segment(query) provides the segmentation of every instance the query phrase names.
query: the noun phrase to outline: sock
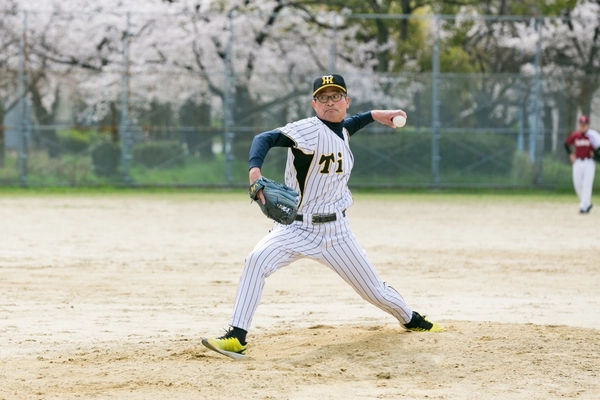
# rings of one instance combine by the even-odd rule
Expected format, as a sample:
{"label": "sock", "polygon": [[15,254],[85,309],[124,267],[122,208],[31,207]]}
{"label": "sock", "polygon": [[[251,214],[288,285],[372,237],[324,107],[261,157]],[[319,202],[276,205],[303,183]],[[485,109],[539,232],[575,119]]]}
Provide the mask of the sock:
{"label": "sock", "polygon": [[405,325],[406,328],[413,328],[417,326],[418,322],[419,314],[413,311],[413,313],[410,321],[407,323]]}
{"label": "sock", "polygon": [[240,328],[234,327],[232,327],[232,332],[235,337],[239,340],[242,345],[246,345],[246,337],[247,331]]}
{"label": "sock", "polygon": [[432,328],[433,324],[428,321],[422,316],[417,312],[413,311],[412,317],[410,322],[407,324],[405,324],[405,327],[409,329],[415,328],[419,328],[427,330],[429,330]]}

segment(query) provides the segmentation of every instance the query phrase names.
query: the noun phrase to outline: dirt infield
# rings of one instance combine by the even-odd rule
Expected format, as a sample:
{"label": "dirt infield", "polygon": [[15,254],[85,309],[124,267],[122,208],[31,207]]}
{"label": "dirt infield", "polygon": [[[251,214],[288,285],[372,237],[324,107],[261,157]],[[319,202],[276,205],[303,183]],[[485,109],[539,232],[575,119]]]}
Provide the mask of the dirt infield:
{"label": "dirt infield", "polygon": [[187,194],[11,195],[0,197],[0,399],[513,399],[600,399],[600,209],[585,216],[578,215],[575,196],[502,197],[469,195],[356,195],[356,204],[347,212],[356,235],[383,279],[396,288],[415,309],[442,323],[448,330],[440,334],[403,332],[393,318],[365,302],[328,268],[309,261],[299,261],[268,278],[263,299],[254,320],[246,359],[236,362],[209,351],[200,344],[201,337],[218,335],[226,329],[244,257],[271,226],[244,194]]}

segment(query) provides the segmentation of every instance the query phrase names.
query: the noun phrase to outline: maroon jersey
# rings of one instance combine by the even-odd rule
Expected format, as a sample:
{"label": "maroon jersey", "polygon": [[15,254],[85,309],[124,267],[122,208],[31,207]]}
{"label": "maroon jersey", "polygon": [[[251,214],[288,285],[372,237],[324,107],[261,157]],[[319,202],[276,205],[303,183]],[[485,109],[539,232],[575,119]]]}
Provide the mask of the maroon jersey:
{"label": "maroon jersey", "polygon": [[582,159],[587,158],[591,158],[593,153],[593,146],[588,136],[581,132],[575,131],[569,135],[565,142],[566,145],[570,147],[570,146],[574,145],[574,151],[576,157]]}

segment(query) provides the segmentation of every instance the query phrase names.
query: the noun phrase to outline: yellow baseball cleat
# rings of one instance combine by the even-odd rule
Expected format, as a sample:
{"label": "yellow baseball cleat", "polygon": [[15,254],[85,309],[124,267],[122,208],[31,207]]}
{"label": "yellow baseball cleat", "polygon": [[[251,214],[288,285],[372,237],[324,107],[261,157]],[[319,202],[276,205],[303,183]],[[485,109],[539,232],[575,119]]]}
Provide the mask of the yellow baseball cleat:
{"label": "yellow baseball cleat", "polygon": [[421,316],[418,312],[413,311],[413,314],[410,322],[404,325],[405,328],[411,331],[420,332],[441,332],[445,329],[440,325],[434,322],[427,320],[425,316]]}
{"label": "yellow baseball cleat", "polygon": [[203,338],[202,343],[205,347],[224,355],[237,360],[241,359],[245,357],[245,353],[247,346],[246,344],[242,345],[237,337],[233,336],[231,329],[223,336],[216,338]]}

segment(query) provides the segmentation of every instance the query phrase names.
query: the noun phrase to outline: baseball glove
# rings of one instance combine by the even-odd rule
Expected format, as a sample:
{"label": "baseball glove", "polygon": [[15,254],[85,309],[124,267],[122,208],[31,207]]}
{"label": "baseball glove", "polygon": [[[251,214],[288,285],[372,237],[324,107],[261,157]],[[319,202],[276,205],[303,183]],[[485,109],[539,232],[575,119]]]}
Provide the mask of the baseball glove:
{"label": "baseball glove", "polygon": [[[250,185],[248,193],[251,199],[257,202],[260,207],[262,212],[269,218],[274,220],[282,224],[289,225],[295,220],[297,213],[300,199],[299,195],[296,191],[289,187],[264,177],[260,177]],[[257,197],[257,192],[263,188],[263,194],[265,198],[265,205]]]}
{"label": "baseball glove", "polygon": [[596,149],[595,149],[593,153],[593,158],[596,162],[600,162],[600,148]]}

